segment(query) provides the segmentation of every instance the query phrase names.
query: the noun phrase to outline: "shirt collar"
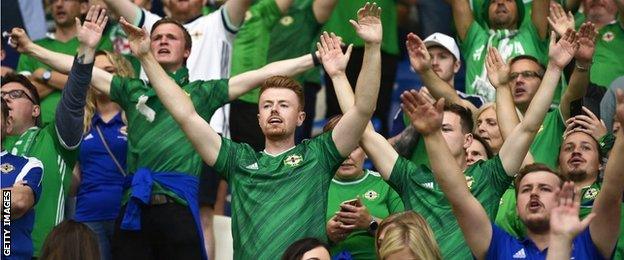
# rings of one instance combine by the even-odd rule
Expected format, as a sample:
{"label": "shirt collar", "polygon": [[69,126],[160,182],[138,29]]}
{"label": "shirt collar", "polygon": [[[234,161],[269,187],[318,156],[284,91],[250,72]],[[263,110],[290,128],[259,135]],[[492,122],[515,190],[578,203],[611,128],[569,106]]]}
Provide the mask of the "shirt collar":
{"label": "shirt collar", "polygon": [[100,124],[101,125],[107,125],[119,123],[123,123],[122,116],[121,117],[122,113],[121,111],[117,113],[108,123],[104,122],[100,115],[100,113],[95,113],[93,116],[92,121],[92,125]]}
{"label": "shirt collar", "polygon": [[7,154],[7,151],[3,149],[2,149],[0,153],[0,156],[3,156]]}
{"label": "shirt collar", "polygon": [[167,73],[181,88],[189,83],[189,76],[188,69],[184,66],[182,66],[182,67],[174,72],[169,72]]}

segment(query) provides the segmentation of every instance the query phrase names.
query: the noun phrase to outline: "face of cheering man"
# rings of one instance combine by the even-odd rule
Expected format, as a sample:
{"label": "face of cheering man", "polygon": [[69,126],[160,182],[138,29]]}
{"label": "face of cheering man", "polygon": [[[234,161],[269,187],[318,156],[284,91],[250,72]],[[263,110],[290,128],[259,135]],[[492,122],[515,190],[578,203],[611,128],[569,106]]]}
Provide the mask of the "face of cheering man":
{"label": "face of cheering man", "polygon": [[561,147],[559,155],[559,168],[561,173],[573,182],[593,183],[597,178],[599,173],[600,161],[599,150],[598,143],[588,134],[581,132],[572,132],[565,138]]}
{"label": "face of cheering man", "polygon": [[302,124],[305,118],[305,114],[303,111],[303,106],[299,101],[297,94],[293,90],[286,88],[268,88],[261,93],[259,100],[259,114],[258,116],[260,127],[267,139],[272,140],[282,140],[290,138],[294,138],[295,129]]}
{"label": "face of cheering man", "polygon": [[469,166],[480,160],[487,160],[487,152],[485,147],[481,142],[474,138],[471,144],[466,151],[467,156],[466,159],[467,165]]}
{"label": "face of cheering man", "polygon": [[513,29],[517,28],[518,17],[518,13],[517,6],[515,0],[490,0],[490,3],[488,9],[489,24],[491,28],[496,29]]}
{"label": "face of cheering man", "polygon": [[522,111],[526,111],[530,103],[537,91],[541,83],[541,78],[544,72],[540,65],[531,59],[520,59],[510,63],[510,75],[512,82],[512,93],[514,102]]}
{"label": "face of cheering man", "polygon": [[186,41],[184,29],[173,23],[163,23],[155,27],[150,35],[151,41],[151,51],[160,65],[168,72],[174,72],[183,66],[186,60],[190,55],[191,49]]}
{"label": "face of cheering man", "polygon": [[[9,110],[11,130],[7,133],[10,135],[19,135],[37,124],[37,119],[40,115],[40,107],[37,102],[38,99],[33,96],[34,86],[30,90],[19,82],[11,82],[3,84],[1,88],[2,97],[7,103]],[[28,80],[24,78],[23,80]]]}
{"label": "face of cheering man", "polygon": [[461,65],[459,61],[456,60],[452,53],[443,47],[434,45],[427,49],[431,57],[431,61],[432,69],[442,80],[449,83],[453,81],[455,75],[459,70]]}
{"label": "face of cheering man", "polygon": [[516,208],[520,218],[530,232],[537,234],[544,234],[549,231],[551,210],[557,206],[557,198],[556,193],[562,184],[561,179],[556,175],[547,171],[536,171],[527,174],[522,178],[516,188],[517,192],[517,203]]}
{"label": "face of cheering man", "polygon": [[449,111],[444,111],[443,123],[441,128],[443,136],[446,142],[449,147],[454,158],[457,158],[465,153],[467,148],[471,145],[472,141],[472,135],[470,132],[466,132],[462,126],[461,121],[461,117],[457,114],[453,112]]}

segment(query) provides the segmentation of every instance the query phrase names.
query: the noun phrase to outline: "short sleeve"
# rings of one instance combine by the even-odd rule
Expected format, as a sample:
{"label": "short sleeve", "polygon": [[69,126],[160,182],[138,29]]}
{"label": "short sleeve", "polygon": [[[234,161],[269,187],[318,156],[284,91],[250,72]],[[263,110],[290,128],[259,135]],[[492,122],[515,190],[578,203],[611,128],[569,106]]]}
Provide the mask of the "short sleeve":
{"label": "short sleeve", "polygon": [[238,159],[242,149],[240,144],[238,144],[227,138],[221,137],[221,145],[217,159],[213,167],[219,175],[222,178],[229,182],[231,177],[231,175],[236,166]]}
{"label": "short sleeve", "polygon": [[212,116],[215,111],[220,107],[229,102],[229,96],[228,79],[218,80],[202,81],[197,88],[192,90],[192,96],[193,102],[197,111],[200,116],[208,121]]}
{"label": "short sleeve", "polygon": [[406,159],[399,156],[396,161],[392,170],[390,176],[388,180],[389,185],[397,192],[400,194],[403,194],[409,189],[405,188],[409,185],[412,185],[409,176],[410,172],[416,173],[416,169],[415,165]]}
{"label": "short sleeve", "polygon": [[110,85],[110,96],[111,100],[118,104],[125,110],[126,110],[130,102],[130,94],[128,90],[130,79],[114,75]]}
{"label": "short sleeve", "polygon": [[477,167],[481,167],[481,173],[483,173],[479,177],[484,179],[487,184],[495,193],[496,197],[502,197],[505,192],[509,187],[513,179],[513,177],[508,176],[503,166],[499,155],[497,155],[490,159],[485,161],[481,161],[477,163]]}
{"label": "short sleeve", "polygon": [[17,65],[16,70],[17,73],[27,76],[31,75],[32,73],[35,69],[34,61],[32,57],[24,54],[20,54]]}
{"label": "short sleeve", "polygon": [[402,200],[396,191],[391,187],[389,187],[388,190],[388,202],[387,200],[388,205],[387,206],[389,210],[390,214],[392,214],[405,211],[404,206],[404,205]]}
{"label": "short sleeve", "polygon": [[140,28],[145,27],[148,32],[152,31],[152,26],[158,21],[163,18],[161,17],[144,9],[141,9],[142,13],[141,21],[139,22],[138,27]]}
{"label": "short sleeve", "polygon": [[487,37],[488,33],[477,21],[473,21],[469,27],[464,40],[460,42],[461,52],[465,59],[469,59],[469,55],[471,55],[473,51],[478,45],[483,44],[487,41]]}
{"label": "short sleeve", "polygon": [[341,156],[333,140],[332,135],[333,131],[328,131],[310,140],[309,146],[316,152],[320,163],[325,168],[325,172],[331,174],[332,178],[339,165],[343,162],[345,158]]}
{"label": "short sleeve", "polygon": [[32,158],[28,158],[28,162],[25,166],[30,168],[28,172],[23,179],[28,187],[30,187],[33,192],[35,199],[35,204],[39,200],[41,193],[41,181],[43,173],[43,166],[42,162],[35,158],[30,157]]}

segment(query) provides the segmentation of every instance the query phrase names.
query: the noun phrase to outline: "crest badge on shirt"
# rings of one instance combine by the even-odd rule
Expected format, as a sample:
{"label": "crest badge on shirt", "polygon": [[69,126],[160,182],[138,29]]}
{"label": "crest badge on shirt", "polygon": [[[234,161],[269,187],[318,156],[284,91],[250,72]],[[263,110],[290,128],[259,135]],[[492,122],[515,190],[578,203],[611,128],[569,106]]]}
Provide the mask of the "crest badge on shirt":
{"label": "crest badge on shirt", "polygon": [[8,174],[12,172],[15,168],[12,164],[8,163],[5,163],[0,165],[0,171],[4,174]]}
{"label": "crest badge on shirt", "polygon": [[602,39],[606,42],[611,42],[615,37],[613,33],[614,32],[609,31],[604,34],[603,35]]}
{"label": "crest badge on shirt", "polygon": [[284,163],[284,164],[292,167],[296,167],[300,164],[302,160],[302,156],[297,154],[292,154],[285,158]]}
{"label": "crest badge on shirt", "polygon": [[595,188],[588,188],[590,189],[586,190],[583,196],[583,199],[592,200],[596,198],[599,192],[599,190]]}
{"label": "crest badge on shirt", "polygon": [[284,17],[280,19],[280,23],[284,26],[288,26],[292,24],[294,20],[292,17],[293,16],[284,16]]}
{"label": "crest badge on shirt", "polygon": [[469,188],[470,191],[474,182],[474,180],[472,176],[465,176],[468,188]]}
{"label": "crest badge on shirt", "polygon": [[379,197],[379,195],[376,191],[372,190],[367,191],[364,195],[364,199],[365,198],[369,200],[372,201]]}

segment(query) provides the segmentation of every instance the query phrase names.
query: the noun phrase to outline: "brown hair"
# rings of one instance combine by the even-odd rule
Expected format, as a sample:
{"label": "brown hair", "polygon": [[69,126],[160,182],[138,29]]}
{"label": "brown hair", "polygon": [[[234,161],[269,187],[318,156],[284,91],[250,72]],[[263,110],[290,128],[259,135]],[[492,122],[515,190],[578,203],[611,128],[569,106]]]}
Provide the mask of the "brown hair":
{"label": "brown hair", "polygon": [[304,238],[294,242],[287,248],[282,256],[281,260],[298,260],[302,259],[303,255],[307,252],[318,247],[323,247],[329,252],[330,250],[328,245],[316,238],[308,237],[310,238]]}
{"label": "brown hair", "polygon": [[460,105],[456,104],[448,104],[444,106],[444,111],[452,112],[460,117],[460,124],[462,128],[462,132],[466,134],[471,133],[474,127],[474,123],[471,111],[468,109]]}
{"label": "brown hair", "polygon": [[263,95],[261,94],[268,89],[273,88],[283,88],[291,90],[297,95],[299,102],[299,110],[302,112],[305,106],[305,101],[302,86],[296,81],[286,76],[272,76],[265,81],[260,88],[259,95]]}
{"label": "brown hair", "polygon": [[525,166],[518,172],[514,180],[514,184],[516,196],[517,198],[519,187],[519,185],[523,178],[527,175],[534,172],[540,172],[540,171],[552,173],[553,174],[559,178],[560,182],[559,186],[562,186],[563,184],[567,179],[567,178],[558,172],[554,170],[553,170],[546,165],[541,163],[534,163]]}
{"label": "brown hair", "polygon": [[173,24],[180,28],[182,31],[184,36],[185,42],[185,48],[190,51],[192,47],[192,39],[189,33],[185,27],[179,22],[170,18],[166,17],[157,21],[152,27],[151,32],[150,30],[150,35],[152,35],[156,28],[161,25],[166,24]]}
{"label": "brown hair", "polygon": [[99,247],[95,233],[88,227],[84,224],[83,224],[70,219],[64,221],[52,229],[52,230],[48,235],[42,247],[40,259],[53,260],[77,259],[92,260],[99,260],[100,256]]}
{"label": "brown hair", "polygon": [[492,158],[494,154],[491,147],[490,146],[484,138],[475,133],[473,133],[473,139],[477,141],[482,144],[486,152],[486,158],[488,159]]}
{"label": "brown hair", "polygon": [[[134,70],[130,62],[121,55],[112,52],[100,50],[96,52],[95,57],[102,55],[105,55],[106,57],[112,64],[116,69],[115,75],[118,75],[122,77],[134,77]],[[96,112],[97,104],[94,89],[90,87],[87,91],[84,119],[83,120],[83,133],[88,133],[91,129],[91,125],[93,117]]]}
{"label": "brown hair", "polygon": [[[2,79],[1,85],[3,86],[6,84],[14,82],[20,84],[27,89],[27,94],[31,97],[34,102],[34,105],[40,105],[40,98],[36,88],[31,82],[28,78],[23,75],[14,73],[7,73]],[[35,125],[40,127],[41,123],[40,120],[41,114],[35,118]]]}
{"label": "brown hair", "polygon": [[[407,211],[391,215],[383,220],[379,226],[375,237],[377,253],[379,259],[384,259],[388,256],[407,248],[418,259],[442,259],[438,245],[433,232],[427,221],[419,214],[412,211]],[[379,242],[379,236],[386,229],[383,241]]]}

